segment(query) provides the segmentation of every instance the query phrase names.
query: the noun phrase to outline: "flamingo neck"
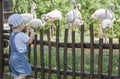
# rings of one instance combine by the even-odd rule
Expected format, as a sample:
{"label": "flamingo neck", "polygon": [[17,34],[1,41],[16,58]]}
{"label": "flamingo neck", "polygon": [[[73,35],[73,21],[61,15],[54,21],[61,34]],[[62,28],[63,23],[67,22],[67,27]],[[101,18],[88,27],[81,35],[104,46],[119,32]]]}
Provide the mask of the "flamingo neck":
{"label": "flamingo neck", "polygon": [[45,21],[42,17],[41,19],[43,27],[44,26],[46,22]]}
{"label": "flamingo neck", "polygon": [[32,17],[36,19],[37,17],[35,9],[31,8],[31,14],[34,16]]}
{"label": "flamingo neck", "polygon": [[111,8],[107,9],[109,10],[112,16],[111,20],[115,19],[114,18],[114,15]]}

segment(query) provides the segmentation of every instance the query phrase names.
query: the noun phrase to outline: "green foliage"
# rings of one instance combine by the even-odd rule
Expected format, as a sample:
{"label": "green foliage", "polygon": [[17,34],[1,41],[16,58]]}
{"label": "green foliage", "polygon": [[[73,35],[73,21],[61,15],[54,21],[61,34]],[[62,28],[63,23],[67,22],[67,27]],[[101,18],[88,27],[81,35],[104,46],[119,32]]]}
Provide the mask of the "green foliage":
{"label": "green foliage", "polygon": [[[62,21],[60,23],[61,28],[64,28],[66,26],[65,23],[64,18],[66,13],[72,9],[72,4],[69,2],[72,0],[13,0],[13,8],[15,12],[21,13],[30,12],[30,5],[34,2],[38,5],[37,12],[36,10],[38,18],[40,18],[41,15],[45,13],[50,12],[52,10],[57,9],[61,11],[62,13]],[[114,13],[117,21],[118,17],[119,19],[120,9],[120,1],[116,0],[89,0],[91,1],[87,0],[76,0],[77,2],[81,4],[81,11],[80,9],[82,16],[85,26],[85,32],[87,32],[89,28],[89,24],[94,23],[95,27],[94,25],[95,29],[95,36],[99,36],[97,35],[98,33],[97,29],[98,27],[98,22],[94,20],[91,20],[90,17],[91,15],[96,9],[101,8],[108,8],[106,7],[110,4],[108,3],[113,3],[115,4],[115,8]],[[119,27],[119,23],[117,22],[115,22],[113,26],[114,27],[113,31],[114,29],[114,34],[113,36],[111,35],[110,31],[111,33],[111,29],[108,30],[108,33],[110,33],[110,34],[107,35],[110,37],[119,37],[120,35],[119,30],[120,32]],[[45,25],[48,26],[48,25],[49,24]]]}

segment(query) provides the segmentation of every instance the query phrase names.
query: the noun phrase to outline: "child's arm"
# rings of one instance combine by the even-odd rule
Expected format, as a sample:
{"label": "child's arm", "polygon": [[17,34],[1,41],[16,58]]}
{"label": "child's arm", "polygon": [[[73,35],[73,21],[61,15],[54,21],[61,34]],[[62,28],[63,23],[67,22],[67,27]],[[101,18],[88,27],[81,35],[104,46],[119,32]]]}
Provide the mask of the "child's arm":
{"label": "child's arm", "polygon": [[31,44],[33,42],[34,38],[34,30],[32,29],[29,30],[30,34],[30,38],[27,42],[27,44]]}

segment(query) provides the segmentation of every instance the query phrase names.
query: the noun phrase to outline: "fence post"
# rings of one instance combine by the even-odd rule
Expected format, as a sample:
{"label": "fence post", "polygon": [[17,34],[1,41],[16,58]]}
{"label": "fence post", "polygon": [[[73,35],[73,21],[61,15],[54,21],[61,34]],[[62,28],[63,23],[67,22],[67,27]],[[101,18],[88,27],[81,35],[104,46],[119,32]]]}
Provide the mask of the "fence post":
{"label": "fence post", "polygon": [[64,54],[63,59],[64,57],[64,69],[63,74],[64,72],[63,79],[67,79],[67,60],[68,62],[67,57],[67,49],[68,37],[68,29],[65,29],[64,38]]}
{"label": "fence post", "polygon": [[75,60],[75,56],[76,58],[75,53],[75,31],[72,31],[72,79],[75,79],[75,75],[76,77],[75,72],[75,63],[76,65]]}
{"label": "fence post", "polygon": [[0,79],[3,79],[3,75],[4,67],[4,62],[3,53],[4,55],[3,50],[4,48],[3,43],[3,0],[0,0]]}
{"label": "fence post", "polygon": [[43,29],[40,29],[40,54],[41,66],[41,79],[45,79],[45,75],[44,72],[45,74],[44,67],[44,51],[43,38]]}
{"label": "fence post", "polygon": [[57,26],[56,31],[56,58],[57,70],[57,78],[60,79],[61,79],[60,70],[60,58],[59,45],[59,27],[61,26]]}
{"label": "fence post", "polygon": [[108,71],[108,79],[112,79],[112,68],[113,56],[113,39],[111,38],[109,38],[109,58]]}
{"label": "fence post", "polygon": [[37,67],[37,35],[35,34],[34,38],[35,36],[34,41],[34,79],[37,79],[37,70],[36,65]]}
{"label": "fence post", "polygon": [[51,79],[51,74],[52,76],[51,70],[52,60],[50,59],[52,59],[51,55],[52,57],[51,53],[52,55],[51,49],[52,51],[51,43],[50,30],[51,29],[47,29],[47,33],[48,43],[48,47],[49,59],[48,57],[49,63],[49,70],[48,79]]}
{"label": "fence post", "polygon": [[81,74],[80,79],[84,79],[84,53],[85,55],[84,50],[84,25],[82,25],[81,28],[81,37],[80,35],[81,43],[81,64],[80,62],[81,68]]}
{"label": "fence post", "polygon": [[94,34],[93,30],[94,32],[93,28],[93,24],[90,24],[90,44],[91,42],[90,47],[90,79],[93,79],[94,69]]}

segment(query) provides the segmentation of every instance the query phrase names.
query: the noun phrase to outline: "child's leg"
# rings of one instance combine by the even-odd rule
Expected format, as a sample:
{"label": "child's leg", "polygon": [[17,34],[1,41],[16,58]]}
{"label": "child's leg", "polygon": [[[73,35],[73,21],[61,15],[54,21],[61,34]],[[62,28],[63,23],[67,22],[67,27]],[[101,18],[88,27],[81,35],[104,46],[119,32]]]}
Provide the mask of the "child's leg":
{"label": "child's leg", "polygon": [[26,75],[20,75],[16,78],[19,79],[25,79],[26,77]]}

